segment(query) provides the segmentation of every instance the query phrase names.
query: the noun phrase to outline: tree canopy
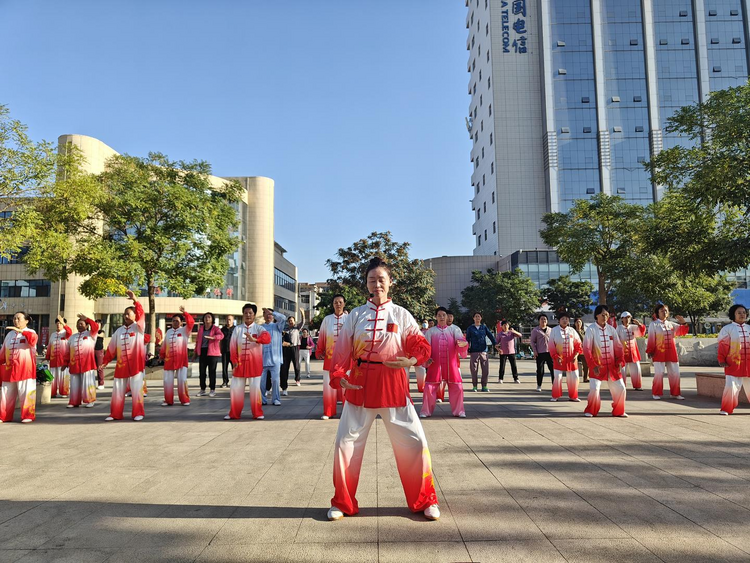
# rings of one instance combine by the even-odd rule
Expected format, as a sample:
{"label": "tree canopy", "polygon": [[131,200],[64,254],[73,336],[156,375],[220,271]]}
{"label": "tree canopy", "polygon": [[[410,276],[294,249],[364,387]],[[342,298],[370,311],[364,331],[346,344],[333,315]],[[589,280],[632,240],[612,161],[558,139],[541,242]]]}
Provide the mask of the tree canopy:
{"label": "tree canopy", "polygon": [[587,281],[574,281],[567,274],[555,279],[549,280],[548,287],[542,289],[541,292],[542,299],[546,300],[550,309],[556,313],[566,311],[573,317],[582,317],[591,312],[591,308],[594,303],[591,296],[594,291],[594,285]]}
{"label": "tree canopy", "polygon": [[470,315],[475,311],[482,312],[483,321],[493,328],[499,319],[508,319],[513,325],[528,321],[540,304],[540,293],[533,281],[520,269],[510,272],[497,272],[490,268],[486,272],[476,271],[472,272],[471,284],[462,291],[462,306],[468,310]]}

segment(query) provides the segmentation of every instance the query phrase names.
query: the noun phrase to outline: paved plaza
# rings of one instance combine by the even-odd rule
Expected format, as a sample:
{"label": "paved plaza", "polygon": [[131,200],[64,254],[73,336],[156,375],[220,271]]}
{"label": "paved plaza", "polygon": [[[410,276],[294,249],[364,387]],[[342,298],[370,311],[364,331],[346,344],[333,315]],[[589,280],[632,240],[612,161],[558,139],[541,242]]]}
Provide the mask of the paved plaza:
{"label": "paved plaza", "polygon": [[[150,380],[145,420],[106,423],[111,380],[93,409],[66,409],[63,398],[39,408],[36,423],[0,425],[0,561],[132,562],[147,561],[434,562],[660,561],[664,562],[750,561],[750,407],[743,405],[731,417],[718,416],[718,401],[696,397],[694,368],[683,368],[685,402],[651,400],[650,391],[628,391],[628,420],[608,417],[609,395],[603,391],[603,412],[595,419],[583,418],[587,385],[582,385],[582,403],[550,402],[550,381],[546,378],[544,393],[536,393],[532,362],[520,362],[522,384],[497,384],[497,360],[492,361],[491,393],[473,393],[465,375],[467,419],[453,418],[446,403],[425,424],[443,517],[435,523],[407,511],[392,451],[381,420],[371,430],[359,488],[360,515],[329,523],[325,515],[332,495],[332,456],[337,420],[322,421],[321,362],[314,362],[314,377],[291,389],[280,407],[267,406],[265,421],[223,421],[229,405],[228,390],[219,390],[216,398],[196,397],[197,380],[190,379],[192,405],[162,408],[160,383]],[[413,392],[418,409],[421,396]]]}

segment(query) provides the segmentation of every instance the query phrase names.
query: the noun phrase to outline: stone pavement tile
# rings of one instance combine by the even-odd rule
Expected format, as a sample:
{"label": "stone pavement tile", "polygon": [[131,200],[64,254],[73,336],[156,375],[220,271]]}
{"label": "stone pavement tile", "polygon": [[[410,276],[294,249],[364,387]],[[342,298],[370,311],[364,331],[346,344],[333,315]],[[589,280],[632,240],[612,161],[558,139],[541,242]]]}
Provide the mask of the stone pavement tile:
{"label": "stone pavement tile", "polygon": [[201,553],[195,561],[199,563],[281,563],[288,561],[287,556],[292,547],[292,544],[279,544],[272,542],[268,543],[249,545],[241,545],[211,544]]}
{"label": "stone pavement tile", "polygon": [[730,543],[714,536],[697,538],[680,536],[678,531],[673,534],[666,535],[660,538],[637,538],[639,542],[666,563],[703,563],[711,561],[734,562],[747,562],[750,558],[750,553],[741,550]]}
{"label": "stone pavement tile", "polygon": [[360,513],[354,516],[346,516],[340,521],[331,522],[327,520],[327,512],[330,507],[330,495],[322,502],[311,502],[303,517],[295,538],[294,543],[355,543],[362,544],[377,543],[378,539],[377,495],[373,493],[362,493],[357,496],[360,508]]}
{"label": "stone pavement tile", "polygon": [[116,550],[105,563],[191,563],[205,550],[207,546],[198,544],[186,545],[173,544],[155,548],[132,548]]}
{"label": "stone pavement tile", "polygon": [[414,541],[412,542],[391,542],[379,544],[378,563],[401,563],[407,561],[428,561],[432,563],[455,563],[472,561],[464,542],[426,542]]}
{"label": "stone pavement tile", "polygon": [[627,538],[628,534],[572,491],[568,490],[556,492],[551,495],[538,489],[534,490],[520,490],[508,490],[511,495],[549,539],[566,538]]}
{"label": "stone pavement tile", "polygon": [[285,562],[294,563],[318,563],[322,561],[334,561],[338,563],[378,563],[378,543],[305,543],[292,545],[287,553]]}
{"label": "stone pavement tile", "polygon": [[724,540],[734,546],[746,553],[750,554],[750,534],[746,533],[746,526],[728,530],[723,535]]}
{"label": "stone pavement tile", "polygon": [[616,538],[600,539],[590,538],[585,540],[577,539],[553,539],[552,543],[569,563],[589,563],[593,561],[625,563],[657,563],[661,560],[637,541],[631,538],[625,539]]}
{"label": "stone pavement tile", "polygon": [[78,502],[44,502],[0,525],[0,549],[32,549],[41,546],[68,528],[74,526],[96,512],[102,506],[96,503]]}
{"label": "stone pavement tile", "polygon": [[380,492],[378,496],[378,538],[380,543],[387,542],[404,542],[415,541],[446,542],[463,541],[449,506],[444,503],[440,505],[441,517],[436,521],[428,521],[421,512],[413,514],[407,507],[403,494],[385,493]]}
{"label": "stone pavement tile", "polygon": [[17,561],[21,558],[30,553],[30,550],[12,550],[0,549],[0,562],[5,563],[13,563]]}
{"label": "stone pavement tile", "polygon": [[[5,522],[14,518],[32,509],[45,501],[22,501],[0,500],[0,525]],[[3,478],[4,482],[13,482],[12,480],[5,481],[5,476]]]}
{"label": "stone pavement tile", "polygon": [[466,542],[466,546],[473,562],[480,563],[562,563],[566,561],[552,543],[547,538],[538,540],[518,540],[504,541]]}
{"label": "stone pavement tile", "polygon": [[538,527],[511,496],[505,490],[497,491],[492,490],[484,493],[476,492],[444,492],[443,504],[447,504],[456,523],[463,541],[544,539],[544,535]]}
{"label": "stone pavement tile", "polygon": [[79,549],[38,549],[30,552],[22,558],[18,559],[18,563],[102,563],[108,560],[112,556],[113,552],[109,550]]}

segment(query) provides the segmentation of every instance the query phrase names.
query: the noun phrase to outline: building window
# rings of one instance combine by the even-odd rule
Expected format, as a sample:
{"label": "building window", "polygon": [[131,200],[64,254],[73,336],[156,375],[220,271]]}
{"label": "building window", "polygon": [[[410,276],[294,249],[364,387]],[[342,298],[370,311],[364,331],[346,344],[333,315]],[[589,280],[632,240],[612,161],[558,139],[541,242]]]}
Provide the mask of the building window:
{"label": "building window", "polygon": [[483,97],[480,93],[480,99],[479,106],[481,107],[483,103]]}
{"label": "building window", "polygon": [[494,162],[492,162],[491,165],[491,174],[494,174]]}
{"label": "building window", "polygon": [[33,280],[6,280],[0,281],[0,298],[27,297],[50,297],[51,281],[45,280],[31,279]]}
{"label": "building window", "polygon": [[478,194],[480,190],[480,186],[478,182],[476,186],[476,193]]}
{"label": "building window", "polygon": [[483,120],[481,120],[480,123],[480,131],[484,132],[483,131]]}
{"label": "building window", "polygon": [[493,135],[494,134],[490,133],[489,142],[491,146],[493,143]]}
{"label": "building window", "polygon": [[486,242],[487,238],[487,231],[485,228],[484,233],[484,239]]}
{"label": "building window", "polygon": [[497,222],[493,221],[493,234],[496,234],[496,223]]}
{"label": "building window", "polygon": [[477,246],[481,246],[481,235],[479,236],[477,236]]}
{"label": "building window", "polygon": [[495,202],[495,192],[492,192],[492,200],[491,200],[494,205]]}
{"label": "building window", "polygon": [[477,209],[477,222],[480,219],[481,215],[481,209]]}
{"label": "building window", "polygon": [[274,303],[276,311],[283,310],[292,312],[296,312],[296,304],[294,301],[275,295]]}
{"label": "building window", "polygon": [[476,119],[477,117],[477,107],[475,106],[473,113],[473,118]]}
{"label": "building window", "polygon": [[484,158],[484,147],[482,147],[481,152],[481,156],[483,160]]}
{"label": "building window", "polygon": [[486,36],[488,36],[489,30],[489,26],[490,25],[486,24]]}
{"label": "building window", "polygon": [[489,76],[487,80],[487,88],[490,89],[491,84],[491,80]]}
{"label": "building window", "polygon": [[287,274],[283,272],[277,268],[275,268],[275,284],[278,286],[293,292],[296,292],[296,280]]}
{"label": "building window", "polygon": [[477,143],[478,141],[478,132],[475,132],[474,138],[474,142]]}
{"label": "building window", "polygon": [[483,205],[483,211],[486,215],[486,202],[484,202]]}
{"label": "building window", "polygon": [[492,116],[492,106],[490,103],[489,108],[489,116]]}
{"label": "building window", "polygon": [[[485,176],[483,173],[482,182],[482,186],[484,186],[486,182],[485,181]],[[485,210],[486,212],[486,209]]]}
{"label": "building window", "polygon": [[482,44],[478,45],[478,56],[481,56],[481,45]]}
{"label": "building window", "polygon": [[490,60],[490,51],[488,50],[486,54],[486,59],[488,63]]}
{"label": "building window", "polygon": [[472,89],[474,96],[476,93],[476,82],[473,87],[473,91]]}

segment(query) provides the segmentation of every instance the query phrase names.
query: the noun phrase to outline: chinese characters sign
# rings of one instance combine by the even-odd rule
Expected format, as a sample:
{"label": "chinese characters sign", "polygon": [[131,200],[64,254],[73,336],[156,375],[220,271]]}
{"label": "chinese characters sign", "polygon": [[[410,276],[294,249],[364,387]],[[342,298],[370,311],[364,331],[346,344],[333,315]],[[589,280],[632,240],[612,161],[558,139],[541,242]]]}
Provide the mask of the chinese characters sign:
{"label": "chinese characters sign", "polygon": [[527,13],[526,0],[504,0],[501,2],[503,49],[503,53],[510,53],[511,51],[517,54],[523,54],[527,53]]}

